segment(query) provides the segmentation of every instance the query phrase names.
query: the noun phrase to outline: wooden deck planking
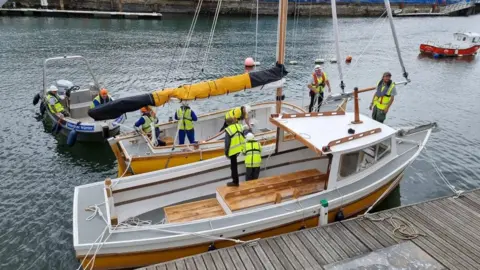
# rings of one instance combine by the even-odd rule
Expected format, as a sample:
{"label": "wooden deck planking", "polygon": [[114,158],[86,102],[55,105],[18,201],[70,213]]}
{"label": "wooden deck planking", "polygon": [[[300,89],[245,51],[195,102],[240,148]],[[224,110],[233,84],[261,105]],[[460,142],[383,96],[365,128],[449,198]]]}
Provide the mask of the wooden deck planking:
{"label": "wooden deck planking", "polygon": [[[387,219],[392,216],[400,218],[410,222],[417,231],[426,235],[410,240],[404,240],[394,237],[392,225],[385,220],[381,221],[376,221],[361,217],[314,228],[300,230],[295,232],[240,245],[169,262],[145,268],[143,270],[164,269],[302,269],[322,269],[325,265],[366,254],[373,251],[408,241],[420,248],[447,269],[480,269],[480,209],[480,189],[462,194],[460,198],[447,197],[417,204],[388,210],[370,215],[374,219]],[[204,263],[200,268],[197,261]]]}

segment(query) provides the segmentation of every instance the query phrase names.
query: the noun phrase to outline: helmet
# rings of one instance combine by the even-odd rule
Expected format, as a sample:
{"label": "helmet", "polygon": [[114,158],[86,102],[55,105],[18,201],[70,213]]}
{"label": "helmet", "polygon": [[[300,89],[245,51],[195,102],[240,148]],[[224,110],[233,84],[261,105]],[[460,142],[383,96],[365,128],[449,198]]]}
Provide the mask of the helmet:
{"label": "helmet", "polygon": [[246,113],[248,113],[252,110],[251,109],[250,105],[247,104],[243,106],[245,110]]}
{"label": "helmet", "polygon": [[104,88],[103,87],[100,91],[100,95],[108,95],[108,90]]}
{"label": "helmet", "polygon": [[255,139],[255,137],[250,131],[246,136],[246,140],[251,141]]}
{"label": "helmet", "polygon": [[48,90],[54,92],[58,91],[58,89],[55,85],[51,85]]}
{"label": "helmet", "polygon": [[320,65],[315,65],[314,70],[321,70],[322,69]]}

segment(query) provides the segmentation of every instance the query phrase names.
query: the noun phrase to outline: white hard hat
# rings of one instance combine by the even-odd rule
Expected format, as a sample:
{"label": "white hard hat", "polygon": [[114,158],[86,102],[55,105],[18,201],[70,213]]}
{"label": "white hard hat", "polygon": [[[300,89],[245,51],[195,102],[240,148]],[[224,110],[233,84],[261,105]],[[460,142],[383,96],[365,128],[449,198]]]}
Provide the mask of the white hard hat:
{"label": "white hard hat", "polygon": [[248,114],[251,110],[251,109],[250,105],[246,104],[247,105],[244,105],[245,110]]}
{"label": "white hard hat", "polygon": [[250,132],[246,135],[246,139],[249,141],[256,139],[255,138],[255,136]]}
{"label": "white hard hat", "polygon": [[321,66],[319,65],[315,65],[314,70],[321,70]]}
{"label": "white hard hat", "polygon": [[51,91],[58,91],[58,89],[55,85],[51,85],[48,90]]}

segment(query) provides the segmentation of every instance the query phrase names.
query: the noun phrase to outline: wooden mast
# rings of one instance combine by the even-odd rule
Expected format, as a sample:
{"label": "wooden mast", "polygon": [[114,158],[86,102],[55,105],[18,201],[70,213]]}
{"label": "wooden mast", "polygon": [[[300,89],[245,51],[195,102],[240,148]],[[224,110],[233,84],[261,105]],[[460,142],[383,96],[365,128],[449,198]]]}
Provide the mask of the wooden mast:
{"label": "wooden mast", "polygon": [[[288,0],[279,0],[279,8],[277,36],[277,63],[283,65],[284,65],[285,61],[285,54],[286,34],[287,20],[288,4]],[[282,87],[278,87],[276,93],[276,113],[280,115],[282,103]],[[276,143],[275,152],[278,152],[278,145],[281,131],[279,127],[277,127],[276,138]]]}

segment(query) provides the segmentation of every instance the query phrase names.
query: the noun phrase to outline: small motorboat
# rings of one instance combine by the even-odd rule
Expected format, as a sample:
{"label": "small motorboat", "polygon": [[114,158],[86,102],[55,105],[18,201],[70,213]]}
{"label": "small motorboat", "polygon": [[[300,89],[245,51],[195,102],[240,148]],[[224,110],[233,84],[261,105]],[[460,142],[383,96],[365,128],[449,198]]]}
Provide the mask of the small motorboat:
{"label": "small motorboat", "polygon": [[430,41],[420,45],[420,52],[424,54],[430,54],[436,57],[453,57],[472,56],[476,55],[480,47],[480,34],[471,32],[458,32],[454,34],[454,42],[444,44],[440,44],[437,42],[432,42]]}
{"label": "small motorboat", "polygon": [[[98,82],[90,67],[89,62],[83,56],[64,56],[60,57],[49,58],[44,61],[43,80],[43,88],[40,93],[36,93],[32,104],[36,105],[40,100],[40,112],[53,122],[52,132],[55,134],[60,133],[68,137],[67,144],[72,145],[77,141],[94,141],[103,142],[107,139],[120,133],[120,126],[125,120],[127,116],[123,115],[111,120],[96,121],[88,115],[88,111],[93,100],[99,93],[100,89]],[[47,64],[54,61],[74,60],[79,59],[85,63],[88,71],[93,81],[88,87],[83,88],[67,80],[62,79],[54,81],[54,85],[58,90],[58,97],[65,110],[69,115],[65,117],[60,114],[51,112],[48,107],[46,98],[50,87],[47,83]]]}

